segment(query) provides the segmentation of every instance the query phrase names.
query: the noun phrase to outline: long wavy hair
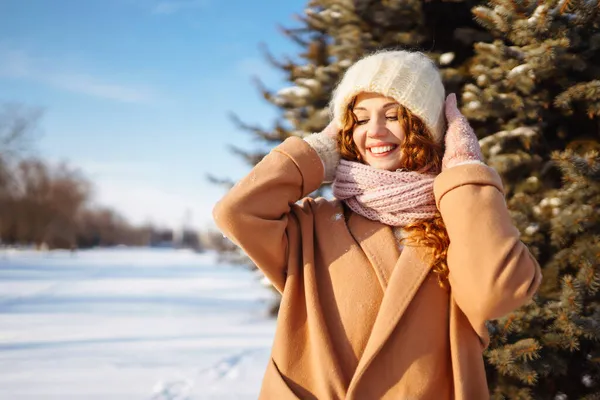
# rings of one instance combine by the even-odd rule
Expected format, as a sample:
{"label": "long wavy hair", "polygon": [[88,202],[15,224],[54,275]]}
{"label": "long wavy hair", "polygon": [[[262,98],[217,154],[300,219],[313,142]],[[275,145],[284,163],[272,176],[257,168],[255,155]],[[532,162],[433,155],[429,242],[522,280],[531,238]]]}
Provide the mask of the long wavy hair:
{"label": "long wavy hair", "polygon": [[[441,163],[443,155],[443,147],[434,140],[429,130],[421,119],[400,104],[398,111],[398,123],[401,124],[406,137],[401,149],[401,168],[411,171],[438,173],[441,169]],[[407,234],[409,240],[419,245],[423,245],[433,250],[432,270],[437,276],[440,286],[445,287],[448,279],[447,252],[450,241],[441,216],[438,211],[436,216],[431,219],[416,222],[403,227]],[[358,121],[353,111],[356,100],[356,96],[350,103],[343,118],[343,125],[338,138],[338,143],[341,157],[346,160],[364,163],[362,158],[353,140],[353,132]]]}

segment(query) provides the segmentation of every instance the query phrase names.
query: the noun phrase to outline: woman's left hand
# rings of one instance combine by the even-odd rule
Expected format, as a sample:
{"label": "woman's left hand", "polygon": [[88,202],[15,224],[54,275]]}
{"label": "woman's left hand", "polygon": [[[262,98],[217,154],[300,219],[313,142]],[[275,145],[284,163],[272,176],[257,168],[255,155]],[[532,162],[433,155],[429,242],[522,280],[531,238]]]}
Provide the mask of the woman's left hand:
{"label": "woman's left hand", "polygon": [[457,106],[456,94],[452,93],[447,98],[445,104],[445,110],[448,126],[445,138],[445,152],[442,161],[442,171],[466,161],[482,161],[483,158],[480,146],[477,138],[467,119],[462,115]]}

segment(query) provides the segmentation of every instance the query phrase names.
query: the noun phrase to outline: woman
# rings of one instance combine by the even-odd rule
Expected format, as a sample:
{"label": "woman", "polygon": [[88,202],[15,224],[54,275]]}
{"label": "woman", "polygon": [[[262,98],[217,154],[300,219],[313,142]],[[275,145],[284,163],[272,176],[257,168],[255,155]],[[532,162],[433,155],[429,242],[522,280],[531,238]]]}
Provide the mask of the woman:
{"label": "woman", "polygon": [[[488,399],[482,352],[489,342],[485,321],[503,316],[531,299],[541,280],[540,268],[523,243],[507,212],[499,174],[481,162],[481,151],[472,129],[457,108],[454,94],[444,102],[444,90],[438,70],[428,58],[417,52],[389,51],[376,53],[357,62],[345,73],[332,98],[333,121],[324,131],[304,139],[290,137],[270,153],[215,206],[214,217],[221,230],[245,251],[283,295],[272,353],[263,382],[260,399]],[[325,181],[333,180],[335,200],[305,198]]]}

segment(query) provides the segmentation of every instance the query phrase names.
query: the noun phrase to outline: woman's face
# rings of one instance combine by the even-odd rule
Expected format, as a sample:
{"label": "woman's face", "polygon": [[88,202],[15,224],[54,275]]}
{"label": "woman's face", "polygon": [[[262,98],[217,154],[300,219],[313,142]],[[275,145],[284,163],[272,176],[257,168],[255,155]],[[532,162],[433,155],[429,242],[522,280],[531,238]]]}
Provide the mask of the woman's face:
{"label": "woman's face", "polygon": [[405,139],[405,134],[398,120],[398,111],[399,105],[394,99],[375,93],[361,93],[357,96],[353,111],[358,121],[353,130],[353,141],[363,160],[367,164],[375,168],[393,171],[401,167],[401,147]]}

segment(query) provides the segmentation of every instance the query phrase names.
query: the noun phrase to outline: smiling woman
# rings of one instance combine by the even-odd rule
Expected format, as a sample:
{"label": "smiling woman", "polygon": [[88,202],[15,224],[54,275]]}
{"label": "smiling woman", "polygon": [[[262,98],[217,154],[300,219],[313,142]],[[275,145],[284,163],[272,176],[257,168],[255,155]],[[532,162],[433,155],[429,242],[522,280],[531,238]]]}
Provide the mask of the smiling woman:
{"label": "smiling woman", "polygon": [[401,105],[392,98],[375,93],[363,92],[351,100],[343,120],[343,127],[338,138],[341,156],[347,160],[363,162],[376,168],[390,170],[404,169],[409,170],[426,170],[439,171],[443,150],[441,145],[435,141],[423,121],[407,108]]}
{"label": "smiling woman", "polygon": [[354,107],[349,111],[352,111],[356,120],[354,129],[345,132],[352,133],[352,142],[359,155],[358,159],[376,168],[391,170],[400,168],[402,157],[398,155],[405,138],[405,132],[402,125],[398,123],[399,104],[391,98],[374,93],[361,93],[356,98]]}
{"label": "smiling woman", "polygon": [[[484,322],[504,315],[528,301],[536,291],[541,279],[540,267],[521,240],[505,205],[502,182],[496,172],[484,164],[475,134],[457,108],[455,95],[445,96],[439,72],[424,54],[404,51],[388,51],[374,54],[356,62],[346,73],[332,97],[333,120],[324,131],[302,140],[293,136],[272,151],[215,206],[214,219],[222,231],[246,252],[282,294],[275,341],[261,391],[261,399],[386,399],[465,400],[489,398],[482,353],[490,339]],[[334,200],[305,198],[327,180],[333,180]]]}

